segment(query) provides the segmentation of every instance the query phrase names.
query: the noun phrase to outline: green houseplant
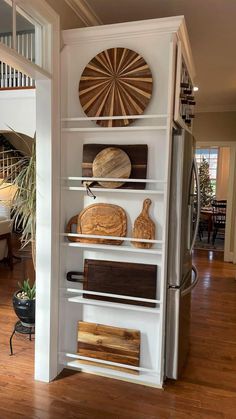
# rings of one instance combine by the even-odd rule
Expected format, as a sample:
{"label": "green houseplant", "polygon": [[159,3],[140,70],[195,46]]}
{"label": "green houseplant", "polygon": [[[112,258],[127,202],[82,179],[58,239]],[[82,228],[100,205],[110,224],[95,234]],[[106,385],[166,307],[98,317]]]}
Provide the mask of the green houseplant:
{"label": "green houseplant", "polygon": [[[6,159],[5,157],[6,151],[0,151],[0,174],[2,179],[2,183],[0,183],[0,187],[10,181],[14,186],[16,191],[11,205],[11,209],[13,214],[13,220],[15,228],[21,230],[21,245],[24,247],[31,243],[32,249],[32,255],[34,267],[35,267],[35,244],[36,222],[36,154],[35,139],[34,137],[31,147],[27,145],[28,155],[22,155],[19,150],[15,150],[17,157],[13,159]],[[14,132],[21,141],[25,142],[24,138],[19,134]]]}

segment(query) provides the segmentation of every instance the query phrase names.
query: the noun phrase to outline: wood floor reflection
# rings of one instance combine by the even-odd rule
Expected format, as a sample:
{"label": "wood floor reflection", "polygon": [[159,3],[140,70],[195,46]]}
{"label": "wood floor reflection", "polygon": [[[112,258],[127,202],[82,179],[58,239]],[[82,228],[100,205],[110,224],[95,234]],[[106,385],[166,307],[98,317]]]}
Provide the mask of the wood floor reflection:
{"label": "wood floor reflection", "polygon": [[182,379],[177,382],[167,381],[164,391],[104,378],[88,374],[83,374],[65,370],[56,381],[48,384],[33,381],[34,345],[23,337],[14,338],[14,357],[9,357],[9,339],[16,318],[11,305],[11,297],[17,286],[18,280],[22,280],[23,270],[22,263],[16,264],[13,273],[7,267],[0,263],[0,419],[17,418],[40,418],[44,419],[55,418],[92,418],[167,419],[171,418],[178,419],[193,418],[212,419],[223,418],[232,419],[236,418],[236,267],[232,264],[224,263],[220,252],[195,251],[194,260],[200,274],[200,281],[193,293],[192,302],[191,335],[190,355]]}

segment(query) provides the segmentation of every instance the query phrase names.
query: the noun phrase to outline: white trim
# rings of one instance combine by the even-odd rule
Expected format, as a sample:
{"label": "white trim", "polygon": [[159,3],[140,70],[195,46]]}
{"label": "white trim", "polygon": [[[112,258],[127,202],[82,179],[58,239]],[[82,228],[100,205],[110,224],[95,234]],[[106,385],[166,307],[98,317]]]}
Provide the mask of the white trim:
{"label": "white trim", "polygon": [[16,89],[14,90],[0,90],[0,99],[3,100],[12,100],[13,98],[16,99],[31,99],[36,97],[36,90],[34,89]]}
{"label": "white trim", "polygon": [[91,6],[90,6],[86,0],[65,0],[68,5],[79,18],[86,26],[91,26],[102,25],[102,21],[99,16],[95,13]]}
{"label": "white trim", "polygon": [[33,63],[21,55],[16,51],[8,47],[1,42],[0,43],[0,48],[1,60],[21,72],[36,80],[46,80],[51,78],[51,77],[50,73],[49,73],[37,65]]}
{"label": "white trim", "polygon": [[189,38],[186,24],[185,19],[183,16],[183,20],[177,32],[178,39],[181,41],[182,52],[187,69],[189,73],[191,79],[194,81],[196,74],[193,57]]}
{"label": "white trim", "polygon": [[228,253],[224,254],[224,261],[227,262],[236,263],[236,262],[233,262],[233,252],[226,252]]}
{"label": "white trim", "polygon": [[178,31],[181,24],[183,24],[184,16],[178,16],[176,17],[144,20],[140,21],[129,22],[112,24],[94,27],[90,27],[74,29],[67,30],[63,31],[63,38],[65,45],[84,44],[84,41],[89,42],[94,42],[104,40],[113,39],[117,39],[117,37],[122,37],[126,39],[131,36],[140,38],[140,27],[142,27],[142,36],[149,35],[157,34],[174,33]]}

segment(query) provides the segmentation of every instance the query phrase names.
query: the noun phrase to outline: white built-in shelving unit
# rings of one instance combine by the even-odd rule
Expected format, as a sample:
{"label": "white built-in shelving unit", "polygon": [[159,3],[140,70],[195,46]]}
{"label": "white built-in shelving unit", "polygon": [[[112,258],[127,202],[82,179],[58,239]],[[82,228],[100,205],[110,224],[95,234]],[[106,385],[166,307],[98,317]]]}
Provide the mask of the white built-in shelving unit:
{"label": "white built-in shelving unit", "polygon": [[[124,380],[156,387],[162,387],[164,372],[165,300],[167,261],[168,216],[173,102],[177,43],[181,40],[187,44],[185,37],[185,25],[182,17],[144,21],[65,31],[63,37],[65,45],[62,54],[62,99],[61,182],[61,213],[60,310],[59,331],[60,335],[58,353],[59,361],[62,366]],[[130,126],[102,128],[96,125],[95,120],[110,119],[123,119],[123,116],[92,118],[85,117],[80,104],[78,94],[78,85],[83,69],[90,60],[102,50],[119,46],[126,47],[140,53],[149,65],[153,75],[153,91],[151,101],[143,115],[134,115],[126,117],[135,120]],[[112,294],[112,298],[121,298],[134,301],[155,302],[155,308],[85,298],[81,283],[74,283],[72,288],[66,277],[67,271],[83,271],[84,259],[90,259],[157,265],[157,294],[154,300]],[[146,184],[145,189],[140,190],[132,189],[90,188],[96,196],[96,201],[88,196],[82,182],[92,180],[82,176],[82,152],[84,143],[113,144],[148,144],[148,162],[147,179],[137,180]],[[92,359],[77,355],[77,324],[79,320],[141,330],[141,348],[140,367],[134,369],[139,371],[138,375],[129,374],[130,366],[96,359],[96,365],[84,363]],[[65,232],[65,226],[69,219],[90,204],[101,202],[110,203],[122,206],[126,212],[128,219],[128,229],[127,236],[121,245],[94,244],[68,241],[68,236]],[[152,199],[151,216],[156,225],[156,236],[150,249],[135,248],[132,244],[132,227],[142,208],[142,203],[145,198]],[[122,371],[111,369],[110,366],[122,366]],[[71,237],[84,237],[84,235],[70,234]],[[90,291],[85,294],[104,295]],[[99,179],[105,181],[115,181],[118,179]],[[136,182],[134,178],[126,182]],[[117,240],[117,236],[110,239]]]}

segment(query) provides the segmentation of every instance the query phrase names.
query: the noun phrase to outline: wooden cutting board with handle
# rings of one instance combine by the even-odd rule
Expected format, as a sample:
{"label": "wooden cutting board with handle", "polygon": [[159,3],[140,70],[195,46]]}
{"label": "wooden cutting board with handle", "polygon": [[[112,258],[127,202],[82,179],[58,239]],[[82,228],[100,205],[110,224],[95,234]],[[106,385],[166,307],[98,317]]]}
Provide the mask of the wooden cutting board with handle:
{"label": "wooden cutting board with handle", "polygon": [[[155,225],[149,215],[149,208],[151,204],[151,200],[149,199],[145,199],[143,203],[143,208],[140,214],[135,221],[134,224],[132,237],[138,239],[145,239],[154,240],[155,238]],[[147,248],[145,249],[151,248],[153,244],[152,243],[140,242],[132,242],[133,245],[138,248]]]}
{"label": "wooden cutting board with handle", "polygon": [[[124,209],[117,205],[102,203],[94,204],[87,207],[78,214],[71,218],[68,223],[66,229],[66,233],[73,233],[73,226],[76,226],[76,233],[81,234],[95,235],[110,236],[125,237],[127,229],[127,218]],[[105,244],[118,245],[122,244],[123,240],[116,240],[96,238],[87,238],[67,237],[71,241],[80,242],[84,243]]]}
{"label": "wooden cutting board with handle", "polygon": [[[94,358],[101,360],[114,362],[138,367],[140,363],[140,331],[132,329],[128,329],[81,321],[78,321],[78,338],[77,353],[82,356]],[[115,369],[125,371],[136,375],[139,371],[119,367],[109,366],[91,361],[87,361],[83,360],[82,363],[87,364],[91,363],[95,365],[102,367]]]}
{"label": "wooden cutting board with handle", "polygon": [[[83,289],[90,291],[115,294],[151,299],[156,299],[156,291],[157,269],[157,265],[108,261],[89,259],[85,259],[84,264],[84,272],[67,272],[67,280],[83,283]],[[151,307],[155,307],[155,303],[151,303],[140,301],[133,301],[120,298],[116,298],[87,294],[83,294],[84,298],[107,301],[119,303],[144,306]]]}
{"label": "wooden cutting board with handle", "polygon": [[[145,179],[147,174],[147,169],[148,147],[144,144],[130,145],[116,144],[118,145],[106,144],[84,144],[83,147],[82,177],[95,177],[95,174],[93,172],[93,164],[97,156],[104,150],[108,148],[116,148],[120,150],[125,152],[128,157],[130,161],[131,167],[131,172],[129,176],[123,176],[138,179]],[[136,182],[135,183],[127,182],[117,187],[123,188],[134,189],[145,189],[146,184],[144,182],[140,183]],[[94,182],[92,186],[99,187],[98,182]],[[108,187],[106,182],[104,182],[104,187]],[[119,175],[114,177],[120,177]],[[109,177],[105,175],[104,177]]]}

